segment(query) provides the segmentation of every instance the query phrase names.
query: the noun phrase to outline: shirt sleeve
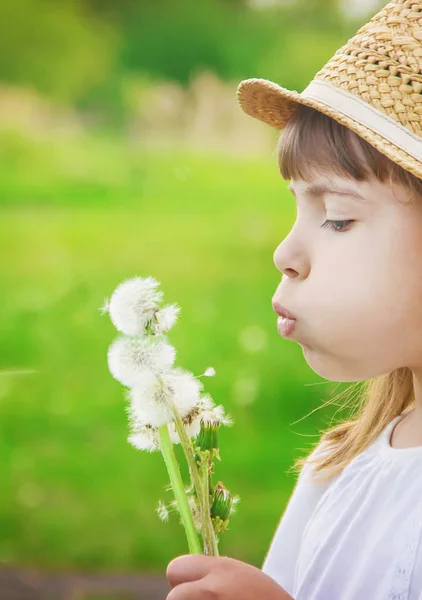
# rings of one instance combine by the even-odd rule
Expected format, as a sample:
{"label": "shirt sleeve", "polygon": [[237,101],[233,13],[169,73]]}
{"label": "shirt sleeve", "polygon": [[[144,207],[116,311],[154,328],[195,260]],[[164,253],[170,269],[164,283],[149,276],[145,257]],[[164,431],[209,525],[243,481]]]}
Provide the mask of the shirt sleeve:
{"label": "shirt sleeve", "polygon": [[[277,528],[261,570],[272,578],[293,597],[295,571],[299,553],[302,535],[321,497],[331,484],[333,479],[323,482],[316,481],[313,477],[313,466],[307,461],[304,465]],[[321,444],[311,454],[308,458],[314,457],[316,453],[322,451]]]}

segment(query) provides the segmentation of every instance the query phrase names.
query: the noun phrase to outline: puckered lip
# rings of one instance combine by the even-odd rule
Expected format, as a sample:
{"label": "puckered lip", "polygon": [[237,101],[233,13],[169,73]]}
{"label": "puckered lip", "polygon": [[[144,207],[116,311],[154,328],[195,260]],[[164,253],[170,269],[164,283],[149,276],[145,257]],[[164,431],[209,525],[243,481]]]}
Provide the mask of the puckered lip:
{"label": "puckered lip", "polygon": [[273,309],[278,316],[283,317],[287,319],[294,320],[296,320],[296,318],[293,314],[280,304],[277,300],[273,300],[272,303]]}

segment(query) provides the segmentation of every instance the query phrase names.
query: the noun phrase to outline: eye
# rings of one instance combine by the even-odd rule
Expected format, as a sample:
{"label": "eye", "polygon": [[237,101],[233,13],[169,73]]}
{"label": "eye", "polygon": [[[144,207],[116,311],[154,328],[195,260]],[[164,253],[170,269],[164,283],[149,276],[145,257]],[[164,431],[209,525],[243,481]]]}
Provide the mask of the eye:
{"label": "eye", "polygon": [[338,221],[330,220],[326,220],[324,224],[321,227],[334,230],[334,231],[339,232],[344,232],[346,227],[350,224],[354,222],[353,220],[344,220]]}

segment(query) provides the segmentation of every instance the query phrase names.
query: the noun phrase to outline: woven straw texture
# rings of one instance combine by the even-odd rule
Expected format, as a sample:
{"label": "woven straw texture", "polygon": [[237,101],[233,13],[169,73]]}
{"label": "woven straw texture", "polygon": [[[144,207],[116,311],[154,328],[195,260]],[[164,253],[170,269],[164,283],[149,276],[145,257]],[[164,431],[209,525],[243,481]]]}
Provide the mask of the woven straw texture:
{"label": "woven straw texture", "polygon": [[[399,123],[422,142],[422,1],[408,0],[397,0],[390,3],[357,32],[327,63],[315,76],[313,81],[323,81],[358,97],[372,108]],[[342,113],[337,109],[315,99],[302,97],[297,91],[290,91],[270,81],[263,79],[248,79],[239,84],[237,94],[240,105],[247,114],[281,130],[295,111],[299,103],[316,109],[349,128],[395,162],[418,177],[422,179],[422,162],[379,134]]]}

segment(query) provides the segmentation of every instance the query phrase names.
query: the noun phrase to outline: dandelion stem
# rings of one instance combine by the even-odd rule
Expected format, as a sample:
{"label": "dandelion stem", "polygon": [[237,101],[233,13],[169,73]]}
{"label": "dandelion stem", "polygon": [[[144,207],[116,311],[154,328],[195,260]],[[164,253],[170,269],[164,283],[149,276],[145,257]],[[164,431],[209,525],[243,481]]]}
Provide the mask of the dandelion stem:
{"label": "dandelion stem", "polygon": [[[210,463],[213,464],[213,459],[204,459],[203,464],[203,478],[204,484],[203,493],[204,502],[203,500],[204,512],[208,515],[210,515],[210,503],[209,484],[210,474],[209,476]],[[209,520],[211,524],[209,531],[209,554],[215,556],[219,556],[218,545],[215,532],[212,524],[211,515]]]}
{"label": "dandelion stem", "polygon": [[191,554],[202,554],[201,544],[194,524],[191,511],[185,490],[178,463],[174,451],[173,445],[171,441],[167,425],[158,427],[159,438],[161,449],[175,497],[184,526],[188,542],[189,548]]}
{"label": "dandelion stem", "polygon": [[205,554],[214,554],[216,546],[215,536],[210,513],[208,485],[208,472],[206,472],[206,476],[202,482],[199,469],[194,457],[194,451],[192,443],[187,434],[180,415],[175,407],[173,407],[173,413],[175,421],[176,430],[179,436],[188,464],[192,480],[196,490],[201,509],[202,534],[204,543],[204,548]]}

